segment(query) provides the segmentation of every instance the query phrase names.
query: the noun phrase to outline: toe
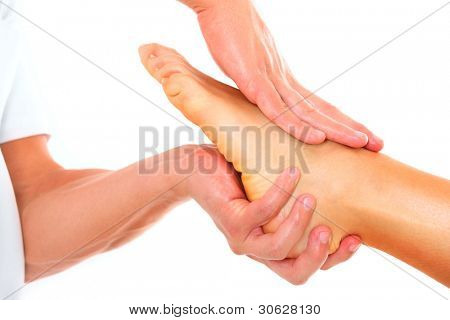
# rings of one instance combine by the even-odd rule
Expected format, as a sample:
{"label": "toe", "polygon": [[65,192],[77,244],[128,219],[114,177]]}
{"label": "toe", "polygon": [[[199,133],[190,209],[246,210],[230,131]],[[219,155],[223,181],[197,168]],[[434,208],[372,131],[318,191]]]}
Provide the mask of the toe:
{"label": "toe", "polygon": [[166,57],[157,57],[148,63],[148,68],[147,68],[153,77],[160,82],[165,78],[169,78],[173,74],[177,73],[188,74],[192,73],[190,69],[188,64],[182,61],[174,59],[169,59]]}
{"label": "toe", "polygon": [[152,43],[150,44],[146,44],[139,47],[139,52],[141,59],[141,60],[145,61],[146,60],[150,57],[155,57],[170,54],[181,56],[177,51],[171,48],[166,47],[156,43]]}
{"label": "toe", "polygon": [[149,63],[153,68],[160,69],[166,65],[169,64],[175,64],[188,65],[187,61],[182,57],[178,55],[170,54],[166,54],[168,55],[163,55],[155,57],[154,58],[149,60]]}
{"label": "toe", "polygon": [[164,78],[162,82],[165,93],[173,105],[174,104],[189,120],[201,126],[202,117],[200,116],[205,113],[205,109],[208,105],[207,102],[211,100],[208,92],[195,76],[190,74],[174,73],[169,78]]}
{"label": "toe", "polygon": [[170,77],[166,78],[162,81],[163,87],[165,93],[169,98],[173,98],[176,97],[182,93],[184,86],[185,80],[185,76],[182,74],[172,74]]}
{"label": "toe", "polygon": [[214,80],[211,86],[211,79],[192,67],[179,53],[172,49],[156,44],[148,44],[140,47],[139,52],[142,63],[150,74],[163,85],[165,93],[171,102],[189,119],[193,122],[201,126],[203,124],[203,120],[206,109],[214,99],[212,92],[216,84]]}
{"label": "toe", "polygon": [[193,69],[183,57],[174,50],[157,44],[150,44],[139,47],[139,50],[141,61],[147,70],[157,81],[162,82],[162,79],[170,77],[173,73],[181,73],[186,74],[195,73]]}

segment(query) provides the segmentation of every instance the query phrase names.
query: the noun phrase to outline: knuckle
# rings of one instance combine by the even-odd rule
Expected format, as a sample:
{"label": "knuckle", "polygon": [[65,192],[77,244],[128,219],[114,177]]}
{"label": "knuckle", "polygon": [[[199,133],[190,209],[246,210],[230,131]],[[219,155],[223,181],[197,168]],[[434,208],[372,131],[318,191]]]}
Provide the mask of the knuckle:
{"label": "knuckle", "polygon": [[277,123],[275,122],[278,122],[276,121],[281,122],[280,116],[281,116],[279,111],[278,113],[275,109],[271,108],[268,108],[264,109],[264,114],[267,118],[269,121]]}
{"label": "knuckle", "polygon": [[246,91],[249,94],[253,96],[254,96],[258,93],[259,89],[258,91],[259,86],[257,85],[260,79],[253,77],[247,75],[246,78],[245,76],[241,82],[241,84],[242,90]]}
{"label": "knuckle", "polygon": [[210,148],[209,148],[202,146],[197,146],[194,151],[193,153],[195,160],[200,161],[210,161],[213,157],[213,150]]}
{"label": "knuckle", "polygon": [[295,276],[288,280],[291,284],[292,284],[296,286],[303,285],[307,282],[308,278],[309,277],[299,276]]}
{"label": "knuckle", "polygon": [[275,190],[270,202],[268,203],[260,203],[259,211],[259,215],[262,217],[265,217],[270,216],[275,212],[277,211],[277,207],[272,199],[276,199],[276,197],[274,196],[278,190]]}
{"label": "knuckle", "polygon": [[332,266],[332,265],[323,265],[320,269],[324,271],[328,270],[333,267]]}
{"label": "knuckle", "polygon": [[208,150],[205,147],[201,146],[197,146],[197,148],[195,148],[194,155],[197,157],[201,157],[199,158],[204,157],[209,155],[209,154]]}
{"label": "knuckle", "polygon": [[260,75],[246,75],[240,83],[239,87],[241,90],[252,103],[256,103],[260,107],[266,104],[265,97],[267,93],[267,79]]}
{"label": "knuckle", "polygon": [[316,114],[317,112],[317,110],[313,107],[310,105],[306,103],[302,103],[299,107],[300,112],[302,116],[306,117],[310,117]]}
{"label": "knuckle", "polygon": [[217,155],[217,150],[203,146],[196,146],[193,150],[189,157],[189,161],[192,161],[191,167],[195,172],[203,174],[211,174],[216,169],[220,159]]}
{"label": "knuckle", "polygon": [[243,255],[244,253],[244,251],[242,245],[238,243],[232,242],[230,244],[230,248],[234,254],[239,255]]}
{"label": "knuckle", "polygon": [[242,247],[244,243],[246,238],[245,235],[246,232],[243,226],[238,222],[234,218],[232,222],[228,221],[223,227],[224,227],[224,233],[226,236],[229,242],[234,246],[238,246]]}
{"label": "knuckle", "polygon": [[278,260],[282,260],[286,258],[287,254],[286,250],[283,247],[280,242],[275,242],[270,246],[269,251],[269,255],[271,259]]}
{"label": "knuckle", "polygon": [[[232,224],[227,227],[227,233],[229,237],[229,238],[233,239],[239,239],[241,234],[241,227],[236,223]],[[233,240],[235,241],[237,240]]]}

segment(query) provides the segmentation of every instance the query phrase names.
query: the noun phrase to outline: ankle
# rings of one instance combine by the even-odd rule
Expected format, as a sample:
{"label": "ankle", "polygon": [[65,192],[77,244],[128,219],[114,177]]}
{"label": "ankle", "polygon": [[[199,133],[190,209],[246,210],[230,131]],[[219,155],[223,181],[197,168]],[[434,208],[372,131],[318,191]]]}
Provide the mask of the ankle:
{"label": "ankle", "polygon": [[361,212],[373,204],[373,199],[378,192],[371,176],[373,162],[369,156],[371,152],[361,149],[357,150],[341,146],[332,142],[326,142],[318,146],[305,145],[303,152],[303,164],[304,168],[299,188],[315,195],[318,200],[318,206],[319,214],[324,217],[323,221],[333,230],[333,234],[340,235],[359,233],[363,231],[361,223],[363,221]]}

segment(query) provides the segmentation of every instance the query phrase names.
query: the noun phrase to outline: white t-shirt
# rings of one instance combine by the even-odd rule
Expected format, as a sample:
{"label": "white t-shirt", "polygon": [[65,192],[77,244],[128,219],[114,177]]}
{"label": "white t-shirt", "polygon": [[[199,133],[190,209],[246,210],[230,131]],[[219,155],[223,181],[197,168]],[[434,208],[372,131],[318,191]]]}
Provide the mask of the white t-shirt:
{"label": "white t-shirt", "polygon": [[[0,145],[6,142],[47,132],[44,112],[40,111],[36,92],[33,83],[30,79],[30,74],[25,53],[30,54],[30,52],[24,52],[23,34],[19,30],[18,16],[0,3]],[[2,154],[0,152],[0,299],[9,298],[17,298],[16,290],[22,287],[24,280],[24,262],[23,247],[20,220],[13,189],[8,171]],[[14,8],[13,0],[1,0],[6,4]]]}

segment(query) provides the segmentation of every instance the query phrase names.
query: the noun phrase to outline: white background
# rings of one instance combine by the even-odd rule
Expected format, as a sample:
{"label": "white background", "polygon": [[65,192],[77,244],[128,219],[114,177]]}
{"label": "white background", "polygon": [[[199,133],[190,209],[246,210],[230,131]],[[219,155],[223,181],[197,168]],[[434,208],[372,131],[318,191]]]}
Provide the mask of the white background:
{"label": "white background", "polygon": [[[0,309],[13,311],[7,319],[26,315],[41,318],[46,312],[48,318],[78,318],[82,315],[107,319],[128,319],[128,305],[191,304],[242,305],[256,308],[258,304],[321,304],[322,313],[310,319],[346,318],[350,319],[417,318],[443,319],[449,316],[448,302],[426,286],[448,297],[448,289],[390,256],[391,264],[371,249],[361,248],[352,260],[329,271],[317,273],[302,287],[294,287],[250,259],[233,255],[223,237],[203,211],[191,201],[175,209],[161,222],[135,241],[117,250],[90,259],[63,273],[29,285],[22,290],[22,297],[28,299],[58,299],[67,301],[52,302],[38,301],[3,303]],[[450,5],[317,92],[322,96],[371,128],[385,140],[384,153],[427,172],[450,178],[449,113]],[[60,163],[69,168],[98,168],[118,169],[139,159],[138,126],[170,127],[173,132],[179,123],[30,24],[24,23],[31,39],[30,57],[36,66],[36,75],[47,103],[52,125],[51,152]],[[148,76],[140,64],[136,48],[143,43],[158,42],[175,48],[203,71],[225,82],[230,83],[212,61],[192,13],[176,1],[160,0],[98,0],[56,1],[29,1],[21,11],[26,17],[176,117],[185,120],[168,102],[156,82]],[[255,1],[261,14],[271,29],[281,51],[299,80],[309,89],[316,89],[442,5],[444,1],[317,1],[279,1]],[[160,152],[167,148],[163,142],[171,139],[160,135]],[[90,300],[73,303],[74,299]],[[287,319],[300,319],[297,314]]]}

